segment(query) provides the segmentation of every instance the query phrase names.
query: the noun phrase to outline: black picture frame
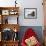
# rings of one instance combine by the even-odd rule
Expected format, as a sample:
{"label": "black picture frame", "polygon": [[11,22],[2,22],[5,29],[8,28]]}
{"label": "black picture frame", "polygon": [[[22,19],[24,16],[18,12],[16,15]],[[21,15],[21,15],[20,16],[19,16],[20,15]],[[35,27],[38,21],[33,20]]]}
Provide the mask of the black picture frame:
{"label": "black picture frame", "polygon": [[27,19],[37,19],[37,8],[24,8],[24,18]]}

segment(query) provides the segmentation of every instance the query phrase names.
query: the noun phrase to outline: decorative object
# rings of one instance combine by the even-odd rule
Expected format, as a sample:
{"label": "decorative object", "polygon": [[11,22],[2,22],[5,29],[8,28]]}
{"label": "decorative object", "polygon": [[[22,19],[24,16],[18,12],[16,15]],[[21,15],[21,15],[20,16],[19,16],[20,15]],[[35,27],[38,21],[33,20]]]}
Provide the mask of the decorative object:
{"label": "decorative object", "polygon": [[2,21],[3,19],[2,23],[4,24],[8,24],[8,15],[3,15]]}
{"label": "decorative object", "polygon": [[8,19],[9,18],[5,19],[5,24],[8,24]]}
{"label": "decorative object", "polygon": [[16,28],[15,27],[14,32],[17,32]]}
{"label": "decorative object", "polygon": [[15,8],[17,3],[16,1],[18,0],[15,0]]}
{"label": "decorative object", "polygon": [[5,41],[12,40],[12,30],[8,28],[6,28],[3,30],[2,39],[3,40]]}
{"label": "decorative object", "polygon": [[27,19],[36,19],[37,17],[37,8],[24,8],[24,18]]}
{"label": "decorative object", "polygon": [[14,40],[18,40],[18,32],[14,32],[13,40],[16,41]]}
{"label": "decorative object", "polygon": [[9,15],[9,10],[2,10],[2,15]]}
{"label": "decorative object", "polygon": [[12,15],[17,15],[18,12],[14,10],[10,10],[9,14]]}
{"label": "decorative object", "polygon": [[18,40],[18,32],[14,32],[13,30],[9,28],[5,28],[4,30],[3,28],[2,35],[2,40],[7,41],[11,40],[15,41]]}

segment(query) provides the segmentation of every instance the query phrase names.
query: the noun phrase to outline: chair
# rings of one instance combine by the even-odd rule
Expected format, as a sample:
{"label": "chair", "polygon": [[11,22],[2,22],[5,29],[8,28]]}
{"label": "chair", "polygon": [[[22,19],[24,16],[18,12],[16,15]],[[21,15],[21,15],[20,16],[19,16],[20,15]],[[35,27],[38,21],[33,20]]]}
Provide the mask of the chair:
{"label": "chair", "polygon": [[[37,42],[38,43],[33,46],[41,46],[41,45],[38,39],[37,40],[37,35],[32,28],[28,28],[25,33],[23,38],[22,39],[21,46],[27,46],[28,42],[26,44],[25,40],[28,39],[29,41],[29,38],[33,36],[34,37],[36,38]],[[31,44],[31,43],[30,42],[30,44]],[[29,44],[29,46],[30,46],[30,45]]]}

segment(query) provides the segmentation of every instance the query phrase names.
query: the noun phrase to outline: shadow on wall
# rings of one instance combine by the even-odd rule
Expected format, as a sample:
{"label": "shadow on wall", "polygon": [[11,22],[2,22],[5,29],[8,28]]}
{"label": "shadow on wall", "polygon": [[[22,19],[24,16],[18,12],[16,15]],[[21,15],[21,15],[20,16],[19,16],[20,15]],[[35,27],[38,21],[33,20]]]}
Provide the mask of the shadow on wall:
{"label": "shadow on wall", "polygon": [[25,32],[28,28],[32,28],[37,34],[37,36],[40,42],[43,43],[43,36],[41,35],[43,35],[42,31],[43,33],[42,26],[21,26],[20,29],[19,35],[20,43],[22,39]]}

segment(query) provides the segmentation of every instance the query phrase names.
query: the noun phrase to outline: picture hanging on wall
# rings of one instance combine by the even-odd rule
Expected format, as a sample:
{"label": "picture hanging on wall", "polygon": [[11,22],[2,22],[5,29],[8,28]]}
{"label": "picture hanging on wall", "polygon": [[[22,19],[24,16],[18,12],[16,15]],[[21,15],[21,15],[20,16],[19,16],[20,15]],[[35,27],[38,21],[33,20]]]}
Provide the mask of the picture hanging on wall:
{"label": "picture hanging on wall", "polygon": [[24,8],[24,18],[27,19],[36,19],[37,17],[37,8]]}

